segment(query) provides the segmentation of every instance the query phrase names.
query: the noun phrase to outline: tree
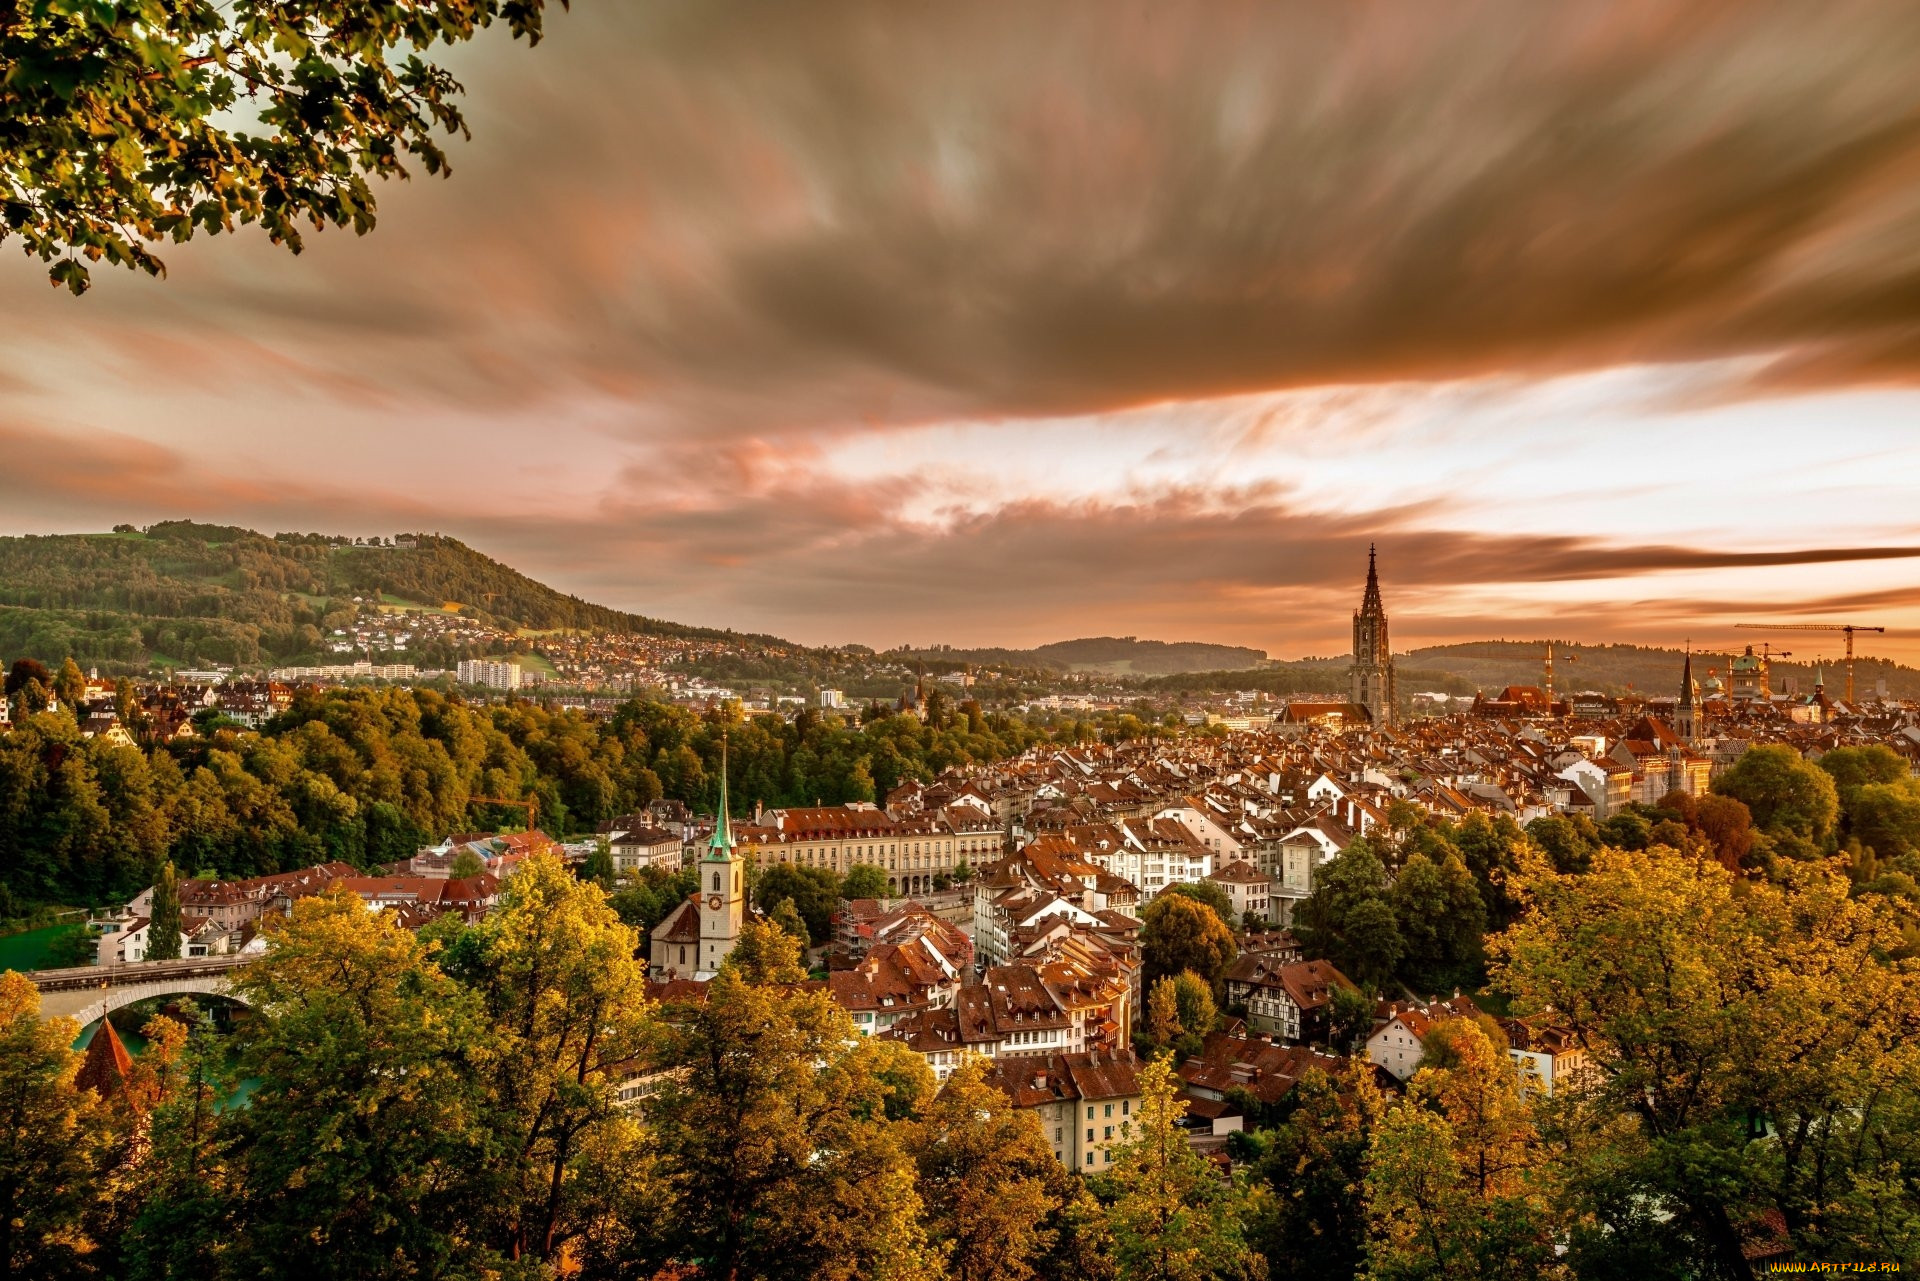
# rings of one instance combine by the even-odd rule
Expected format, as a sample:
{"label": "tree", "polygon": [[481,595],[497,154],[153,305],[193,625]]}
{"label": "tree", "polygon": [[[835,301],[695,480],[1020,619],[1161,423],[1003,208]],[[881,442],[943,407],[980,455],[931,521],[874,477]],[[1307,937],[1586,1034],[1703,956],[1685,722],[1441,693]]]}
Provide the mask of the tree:
{"label": "tree", "polygon": [[1701,834],[1710,845],[1717,860],[1730,871],[1737,871],[1744,867],[1756,841],[1750,812],[1743,803],[1731,797],[1716,795],[1708,795],[1698,799],[1696,807],[1696,821]]}
{"label": "tree", "polygon": [[70,1018],[40,1019],[39,991],[23,975],[0,971],[0,1274],[8,1277],[61,1276],[78,1274],[93,1245],[81,1228],[97,1188],[93,1163],[107,1141],[104,1110],[96,1095],[73,1087],[81,1057],[70,1048],[79,1030]]}
{"label": "tree", "polygon": [[1179,1058],[1201,1052],[1204,1037],[1218,1027],[1219,1019],[1210,984],[1190,969],[1162,978],[1153,984],[1149,996],[1149,1031],[1156,1048],[1172,1048]]}
{"label": "tree", "polygon": [[[934,1084],[924,1061],[901,1045],[856,1037],[847,1016],[824,992],[754,981],[730,960],[707,986],[707,998],[667,1031],[661,1052],[662,1084],[641,1105],[658,1157],[664,1192],[650,1266],[711,1278],[918,1278],[936,1272],[919,1220],[921,1204],[896,1123],[925,1105]],[[766,931],[791,949],[793,943],[780,931]]]}
{"label": "tree", "polygon": [[177,959],[180,954],[181,925],[182,915],[175,868],[171,860],[162,863],[154,885],[150,915],[149,940],[146,956],[151,960]]}
{"label": "tree", "polygon": [[853,864],[843,882],[840,891],[841,897],[848,899],[883,899],[889,896],[886,869],[870,864]]}
{"label": "tree", "polygon": [[77,663],[69,656],[64,660],[59,673],[54,678],[51,689],[69,709],[78,709],[85,697],[87,682]]}
{"label": "tree", "polygon": [[925,1112],[910,1128],[907,1149],[915,1162],[932,1245],[947,1256],[947,1275],[955,1281],[1022,1281],[1045,1274],[1040,1269],[1061,1236],[1060,1219],[1074,1195],[1071,1178],[1054,1155],[1033,1112],[1016,1109],[1005,1094],[986,1080],[988,1061],[970,1056],[951,1074]]}
{"label": "tree", "polygon": [[1243,1229],[1244,1199],[1241,1188],[1223,1184],[1204,1159],[1194,1152],[1178,1122],[1185,1111],[1179,1078],[1168,1058],[1150,1059],[1139,1073],[1140,1104],[1127,1141],[1114,1149],[1112,1170],[1098,1177],[1099,1194],[1105,1203],[1119,1276],[1125,1281],[1196,1281],[1258,1275],[1258,1259],[1247,1246]]}
{"label": "tree", "polygon": [[1528,1104],[1505,1049],[1491,1043],[1472,1020],[1458,1020],[1452,1030],[1453,1067],[1423,1069],[1413,1078],[1407,1098],[1386,1110],[1373,1130],[1365,1179],[1368,1275],[1377,1278],[1509,1278],[1520,1281],[1565,1274],[1555,1259],[1556,1227],[1537,1168],[1541,1160]]}
{"label": "tree", "polygon": [[1328,1018],[1328,1039],[1330,1047],[1337,1053],[1351,1053],[1358,1047],[1372,1030],[1376,1000],[1365,991],[1337,984],[1330,990]]}
{"label": "tree", "polygon": [[604,890],[612,890],[615,872],[609,841],[604,836],[595,841],[582,870],[585,879],[599,886]]}
{"label": "tree", "polygon": [[485,864],[478,854],[470,848],[462,847],[456,855],[449,869],[449,876],[456,879],[463,879],[485,874]]}
{"label": "tree", "polygon": [[1364,1179],[1372,1129],[1385,1105],[1369,1063],[1356,1059],[1338,1079],[1317,1068],[1309,1068],[1291,1092],[1292,1114],[1270,1132],[1267,1147],[1254,1168],[1254,1179],[1269,1193],[1257,1201],[1249,1226],[1249,1239],[1267,1261],[1271,1281],[1307,1281],[1360,1275],[1366,1238]]}
{"label": "tree", "polygon": [[1591,821],[1583,815],[1575,817],[1549,815],[1534,820],[1526,826],[1526,833],[1546,852],[1556,868],[1566,872],[1579,872],[1585,869],[1600,838]]}
{"label": "tree", "polygon": [[609,906],[600,887],[574,878],[553,852],[542,852],[527,860],[505,886],[498,906],[476,930],[484,977],[481,986],[492,1026],[494,1122],[518,1157],[501,1198],[503,1250],[513,1256],[554,1260],[579,1227],[576,1193],[584,1159],[601,1145],[606,1133],[619,1130],[619,1088],[649,1063],[655,1032],[635,935]]}
{"label": "tree", "polygon": [[1309,950],[1327,958],[1344,973],[1363,985],[1378,985],[1393,976],[1407,947],[1389,888],[1385,866],[1364,840],[1357,840],[1337,856],[1313,871],[1313,891],[1300,907],[1296,928]]}
{"label": "tree", "polygon": [[810,933],[805,922],[800,916],[791,899],[781,899],[776,905],[771,917],[771,923],[783,931],[804,949],[810,945]]}
{"label": "tree", "polygon": [[[1920,852],[1920,779],[1905,777],[1893,782],[1865,784],[1855,789],[1848,812],[1849,826],[1854,838],[1871,849],[1883,859],[1910,860]],[[1920,865],[1909,869],[1920,872]]]}
{"label": "tree", "polygon": [[722,964],[750,985],[797,984],[808,978],[803,956],[805,937],[793,933],[776,921],[767,923],[748,921],[734,947]]}
{"label": "tree", "polygon": [[1791,747],[1776,744],[1751,747],[1711,784],[1713,792],[1745,803],[1756,826],[1796,857],[1813,857],[1830,849],[1838,807],[1838,794],[1832,775],[1806,761]]}
{"label": "tree", "polygon": [[806,926],[808,941],[815,945],[827,943],[832,935],[831,916],[837,908],[841,895],[841,882],[830,870],[775,862],[758,870],[754,883],[754,898],[763,911],[770,911],[781,901],[791,902]]}
{"label": "tree", "polygon": [[386,913],[371,913],[350,892],[339,891],[298,900],[289,919],[269,920],[267,956],[234,973],[233,989],[253,1010],[243,1045],[242,1070],[259,1083],[248,1104],[219,1118],[231,1151],[231,1204],[220,1218],[236,1235],[222,1249],[234,1271],[261,1277],[384,1277],[485,1264],[491,1257],[464,1222],[484,1190],[474,1181],[504,1155],[486,1115],[484,1027],[478,1000],[433,967],[421,942]]}
{"label": "tree", "polygon": [[1191,898],[1211,908],[1217,917],[1224,922],[1232,922],[1236,917],[1229,894],[1218,884],[1209,880],[1189,883],[1181,882],[1167,886],[1161,893],[1179,895]]}
{"label": "tree", "polygon": [[1776,1213],[1804,1258],[1859,1257],[1920,1246],[1920,1198],[1884,1182],[1888,1164],[1920,1161],[1920,1051],[1909,1031],[1920,1016],[1920,962],[1903,958],[1903,909],[1876,895],[1851,896],[1846,876],[1826,865],[1784,865],[1777,881],[1736,880],[1716,863],[1603,850],[1586,876],[1567,877],[1540,866],[1528,868],[1518,886],[1531,911],[1496,941],[1497,981],[1522,1016],[1550,1009],[1592,1059],[1596,1104],[1630,1123],[1610,1139],[1600,1186],[1649,1211],[1639,1230],[1652,1235],[1662,1254],[1704,1273],[1746,1276],[1745,1227],[1766,1212]]}
{"label": "tree", "polygon": [[1215,987],[1237,954],[1237,945],[1228,926],[1207,906],[1187,896],[1163,894],[1154,897],[1142,914],[1142,925],[1139,936],[1143,965],[1143,982],[1150,984],[1162,978],[1190,970]]}
{"label": "tree", "polygon": [[52,673],[40,662],[31,658],[22,657],[16,659],[8,670],[4,683],[4,691],[9,696],[15,695],[31,683],[37,685],[44,691],[50,691],[54,684]]}
{"label": "tree", "polygon": [[1894,784],[1909,778],[1911,773],[1906,761],[1885,744],[1873,744],[1868,746],[1835,748],[1824,753],[1815,764],[1832,778],[1842,815],[1850,815],[1856,795],[1862,787],[1872,784]]}
{"label": "tree", "polygon": [[50,7],[11,11],[0,25],[0,65],[14,69],[0,88],[0,120],[9,123],[9,144],[0,154],[0,188],[10,192],[0,230],[52,267],[49,278],[79,295],[90,283],[84,259],[161,274],[165,267],[148,245],[258,222],[273,242],[300,251],[303,223],[372,229],[376,206],[369,179],[447,171],[437,133],[465,133],[454,77],[422,56],[438,45],[460,44],[497,19],[532,44],[541,35],[541,0],[440,0],[407,9],[302,2],[268,8],[248,0],[229,8],[200,0],[144,10],[137,24],[116,8]]}

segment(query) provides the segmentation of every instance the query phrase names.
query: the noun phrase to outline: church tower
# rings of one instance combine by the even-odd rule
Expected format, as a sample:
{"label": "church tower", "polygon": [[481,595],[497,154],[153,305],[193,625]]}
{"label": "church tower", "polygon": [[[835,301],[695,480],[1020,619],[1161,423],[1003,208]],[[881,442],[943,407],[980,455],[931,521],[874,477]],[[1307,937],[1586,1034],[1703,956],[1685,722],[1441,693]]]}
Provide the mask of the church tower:
{"label": "church tower", "polygon": [[1691,670],[1691,655],[1689,647],[1683,668],[1682,685],[1675,718],[1675,731],[1687,744],[1692,745],[1698,741],[1700,725],[1700,709]]}
{"label": "church tower", "polygon": [[716,827],[706,853],[697,866],[699,881],[699,953],[696,978],[710,978],[737,943],[745,919],[744,868],[734,856],[734,842],[731,832],[726,773],[726,746],[723,738],[721,786]]}
{"label": "church tower", "polygon": [[1374,726],[1385,727],[1394,724],[1396,701],[1395,675],[1388,635],[1388,618],[1384,608],[1377,579],[1375,548],[1370,544],[1368,574],[1361,607],[1353,616],[1352,664],[1349,675],[1349,701],[1366,709]]}

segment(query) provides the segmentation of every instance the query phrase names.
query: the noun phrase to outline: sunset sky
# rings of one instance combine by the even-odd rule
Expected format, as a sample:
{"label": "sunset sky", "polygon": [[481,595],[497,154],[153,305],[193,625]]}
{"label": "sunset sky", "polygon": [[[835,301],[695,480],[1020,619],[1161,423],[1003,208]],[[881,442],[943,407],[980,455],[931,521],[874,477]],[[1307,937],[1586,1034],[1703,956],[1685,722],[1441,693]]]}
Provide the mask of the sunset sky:
{"label": "sunset sky", "polygon": [[475,139],[453,149],[454,176],[385,185],[376,232],[318,234],[296,258],[254,232],[165,249],[166,282],[101,271],[85,299],[48,289],[41,266],[0,245],[0,533],[76,531],[176,517],[325,532],[446,531],[554,586],[649,615],[823,642],[1021,644],[1108,633],[1250,644],[1282,657],[1340,653],[1374,540],[1397,646],[1486,636],[1731,645],[1735,621],[1837,620],[1889,626],[1865,651],[1920,660],[1920,4],[1590,4],[753,4],[579,0],[532,52],[498,34],[455,56]]}

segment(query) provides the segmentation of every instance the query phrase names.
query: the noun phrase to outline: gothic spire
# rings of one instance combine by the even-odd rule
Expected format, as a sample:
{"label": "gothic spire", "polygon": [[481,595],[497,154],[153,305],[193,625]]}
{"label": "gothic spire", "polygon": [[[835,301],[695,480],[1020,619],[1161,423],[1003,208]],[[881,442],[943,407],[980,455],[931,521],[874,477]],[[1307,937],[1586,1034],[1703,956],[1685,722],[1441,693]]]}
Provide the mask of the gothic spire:
{"label": "gothic spire", "polygon": [[1370,542],[1369,551],[1369,567],[1362,607],[1362,614],[1378,614],[1384,612],[1377,576],[1376,563],[1376,546]]}
{"label": "gothic spire", "polygon": [[1682,687],[1680,697],[1680,706],[1692,706],[1695,702],[1693,678],[1691,672],[1691,652],[1689,643],[1683,667]]}

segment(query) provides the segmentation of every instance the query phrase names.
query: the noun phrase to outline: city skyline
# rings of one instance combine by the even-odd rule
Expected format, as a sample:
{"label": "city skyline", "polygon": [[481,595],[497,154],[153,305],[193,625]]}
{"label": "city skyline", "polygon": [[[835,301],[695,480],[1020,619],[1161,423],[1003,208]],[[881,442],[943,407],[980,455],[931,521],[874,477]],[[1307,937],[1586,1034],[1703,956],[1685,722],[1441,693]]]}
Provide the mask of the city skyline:
{"label": "city skyline", "polygon": [[[243,234],[168,248],[165,282],[101,272],[84,300],[48,290],[38,265],[14,255],[0,271],[0,532],[62,532],[176,517],[332,533],[441,529],[545,582],[622,609],[816,643],[1023,645],[1099,633],[1251,645],[1279,657],[1340,653],[1368,542],[1378,542],[1398,647],[1508,635],[1738,647],[1738,621],[1851,621],[1890,627],[1861,652],[1920,662],[1920,539],[1914,308],[1919,15],[1888,4],[1809,14],[1746,6],[1676,17],[1663,7],[1478,5],[1418,16],[1224,7],[1213,24],[1174,25],[1147,8],[983,9],[886,21],[863,5],[744,15],[726,7],[588,9],[556,18],[534,52],[489,40],[457,57],[476,137],[453,148],[454,179],[384,185],[372,235],[316,234],[297,259]],[[1808,636],[1795,653],[1840,657]]]}

